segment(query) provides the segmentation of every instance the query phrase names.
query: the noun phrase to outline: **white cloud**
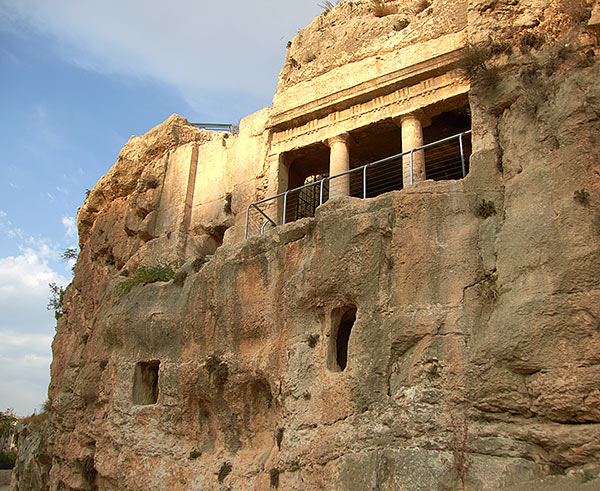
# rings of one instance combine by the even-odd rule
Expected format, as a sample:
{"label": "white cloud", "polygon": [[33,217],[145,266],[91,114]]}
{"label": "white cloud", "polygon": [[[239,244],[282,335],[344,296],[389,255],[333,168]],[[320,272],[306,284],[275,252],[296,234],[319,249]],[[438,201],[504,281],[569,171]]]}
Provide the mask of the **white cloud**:
{"label": "white cloud", "polygon": [[23,239],[24,235],[23,231],[19,228],[14,226],[12,222],[8,219],[8,215],[5,211],[0,211],[0,232],[4,233],[9,239]]}
{"label": "white cloud", "polygon": [[66,285],[68,279],[54,271],[47,262],[56,255],[56,250],[42,240],[29,238],[19,255],[0,258],[0,310],[3,314],[0,318],[0,363],[4,371],[0,386],[0,408],[14,407],[18,414],[29,414],[46,399],[46,391],[49,380],[50,346],[54,331],[55,322],[53,314],[46,309],[50,293],[48,284],[54,282],[61,285]]}
{"label": "white cloud", "polygon": [[76,0],[4,0],[0,15],[17,22],[26,23],[38,31],[50,35],[58,42],[61,56],[69,62],[100,73],[125,75],[140,79],[150,78],[178,88],[189,101],[202,101],[202,91],[228,91],[247,94],[254,97],[270,97],[274,92],[278,73],[283,63],[287,42],[319,12],[316,0],[277,2],[270,0],[211,2],[199,0],[173,0],[169,2],[149,2],[145,0],[106,0],[99,2]]}
{"label": "white cloud", "polygon": [[63,225],[66,229],[66,235],[71,238],[76,238],[77,236],[77,229],[75,219],[74,217],[69,217],[63,216],[61,220]]}
{"label": "white cloud", "polygon": [[49,293],[48,284],[54,282],[64,285],[68,283],[67,278],[56,273],[47,263],[47,259],[55,255],[56,251],[52,249],[45,243],[41,243],[36,250],[29,248],[22,249],[22,255],[0,258],[0,290],[4,293],[0,299],[0,309],[4,314],[0,319],[0,328],[7,328],[13,320],[7,312],[18,308],[17,304],[21,306],[34,307],[40,303],[46,304],[46,299]]}
{"label": "white cloud", "polygon": [[[39,351],[43,351],[51,344],[53,337],[49,336],[28,334],[22,334],[8,331],[3,333],[3,337],[2,337],[4,345],[10,347],[31,347]],[[42,357],[43,360],[47,360],[47,358]]]}

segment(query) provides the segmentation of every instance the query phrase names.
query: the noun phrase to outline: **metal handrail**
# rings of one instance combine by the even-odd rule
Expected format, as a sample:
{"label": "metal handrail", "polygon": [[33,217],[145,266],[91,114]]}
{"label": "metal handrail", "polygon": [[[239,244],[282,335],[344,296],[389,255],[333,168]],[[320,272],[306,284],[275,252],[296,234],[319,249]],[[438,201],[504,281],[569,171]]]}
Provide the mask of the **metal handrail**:
{"label": "metal handrail", "polygon": [[[251,208],[254,208],[270,222],[274,226],[278,225],[259,208],[258,205],[284,197],[282,224],[286,224],[287,200],[287,196],[291,193],[299,192],[303,189],[319,185],[319,205],[323,204],[323,190],[325,181],[330,181],[336,178],[358,172],[363,172],[363,200],[367,197],[367,184],[366,174],[367,168],[377,166],[396,161],[405,156],[409,156],[410,160],[410,184],[413,185],[413,171],[414,153],[447,142],[458,139],[463,179],[466,175],[466,167],[463,142],[463,136],[471,134],[472,130],[469,130],[398,154],[396,154],[335,175],[326,177],[318,181],[315,181],[261,200],[250,204],[247,208],[244,240],[248,238],[248,234],[249,216]],[[265,225],[263,224],[261,235]]]}
{"label": "metal handrail", "polygon": [[204,129],[218,131],[226,131],[235,134],[239,134],[239,126],[232,124],[210,123],[190,123],[195,127],[200,129]]}

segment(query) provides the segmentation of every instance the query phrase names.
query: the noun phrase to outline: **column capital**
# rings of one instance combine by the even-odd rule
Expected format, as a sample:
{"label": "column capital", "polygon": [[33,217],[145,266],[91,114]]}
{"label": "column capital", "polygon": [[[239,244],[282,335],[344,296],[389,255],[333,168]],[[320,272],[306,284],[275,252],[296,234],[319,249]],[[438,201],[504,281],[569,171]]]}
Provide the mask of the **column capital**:
{"label": "column capital", "polygon": [[399,116],[392,118],[397,125],[401,126],[404,121],[417,120],[421,122],[422,127],[429,126],[431,123],[431,119],[427,115],[422,109],[418,109]]}
{"label": "column capital", "polygon": [[331,147],[332,144],[337,143],[343,143],[347,145],[350,137],[349,133],[345,132],[340,134],[333,137],[331,137],[323,141],[323,142],[326,146]]}

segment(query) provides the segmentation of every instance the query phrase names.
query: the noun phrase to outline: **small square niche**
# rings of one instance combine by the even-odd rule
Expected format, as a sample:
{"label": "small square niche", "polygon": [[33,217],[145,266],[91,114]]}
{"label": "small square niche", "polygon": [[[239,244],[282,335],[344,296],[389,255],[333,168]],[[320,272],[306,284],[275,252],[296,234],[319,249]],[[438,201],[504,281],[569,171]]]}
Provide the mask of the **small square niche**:
{"label": "small square niche", "polygon": [[151,405],[157,403],[159,392],[158,381],[160,361],[147,361],[145,362],[138,362],[135,368],[133,390],[133,403],[136,405]]}

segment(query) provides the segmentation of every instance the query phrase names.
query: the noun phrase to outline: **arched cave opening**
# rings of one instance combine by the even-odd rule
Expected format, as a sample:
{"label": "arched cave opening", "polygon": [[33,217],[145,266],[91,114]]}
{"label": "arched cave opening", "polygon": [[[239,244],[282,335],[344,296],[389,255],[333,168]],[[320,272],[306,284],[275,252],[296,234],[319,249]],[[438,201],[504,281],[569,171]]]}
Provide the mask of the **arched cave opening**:
{"label": "arched cave opening", "polygon": [[331,321],[331,333],[329,341],[328,360],[327,365],[330,370],[335,372],[344,371],[348,364],[348,351],[351,332],[356,319],[357,308],[352,305],[337,309],[332,312]]}
{"label": "arched cave opening", "polygon": [[143,362],[138,362],[136,365],[134,374],[133,395],[133,403],[136,405],[149,405],[156,404],[158,400],[159,390],[158,382],[160,361],[154,360],[153,361]]}

